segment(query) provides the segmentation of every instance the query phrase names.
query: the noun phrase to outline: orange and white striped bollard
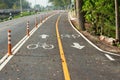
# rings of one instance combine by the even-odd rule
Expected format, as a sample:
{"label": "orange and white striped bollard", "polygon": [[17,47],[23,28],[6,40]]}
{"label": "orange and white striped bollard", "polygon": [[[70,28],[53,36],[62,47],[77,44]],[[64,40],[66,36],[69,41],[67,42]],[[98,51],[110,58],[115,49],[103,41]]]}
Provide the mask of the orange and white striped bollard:
{"label": "orange and white striped bollard", "polygon": [[42,23],[42,15],[40,18],[40,23]]}
{"label": "orange and white striped bollard", "polygon": [[37,16],[35,19],[35,26],[37,29]]}
{"label": "orange and white striped bollard", "polygon": [[28,33],[30,32],[29,27],[29,20],[27,23],[27,36],[31,35]]}
{"label": "orange and white striped bollard", "polygon": [[11,48],[12,50],[11,39],[11,30],[8,30],[8,54],[9,56],[12,55]]}

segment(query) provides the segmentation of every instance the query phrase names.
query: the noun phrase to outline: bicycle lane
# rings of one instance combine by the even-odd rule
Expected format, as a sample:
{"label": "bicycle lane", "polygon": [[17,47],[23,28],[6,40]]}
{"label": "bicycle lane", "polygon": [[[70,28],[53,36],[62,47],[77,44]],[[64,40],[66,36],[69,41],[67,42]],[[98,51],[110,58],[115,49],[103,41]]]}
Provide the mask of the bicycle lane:
{"label": "bicycle lane", "polygon": [[55,24],[57,19],[59,15],[60,14],[57,14],[49,19],[40,27],[39,28],[28,40],[17,53],[8,63],[2,70],[0,73],[0,80],[64,80],[63,72],[62,70],[61,61],[58,48],[56,35]]}
{"label": "bicycle lane", "polygon": [[119,80],[120,78],[120,74],[119,76],[120,72],[120,64],[119,64],[115,61],[111,61],[104,55],[105,53],[99,51],[92,46],[77,33],[71,26],[69,22],[67,17],[67,13],[63,13],[60,18],[58,26],[59,26],[59,33],[62,35],[61,38],[63,46],[64,54],[66,58],[66,61],[68,66],[68,70],[70,74],[71,80]]}

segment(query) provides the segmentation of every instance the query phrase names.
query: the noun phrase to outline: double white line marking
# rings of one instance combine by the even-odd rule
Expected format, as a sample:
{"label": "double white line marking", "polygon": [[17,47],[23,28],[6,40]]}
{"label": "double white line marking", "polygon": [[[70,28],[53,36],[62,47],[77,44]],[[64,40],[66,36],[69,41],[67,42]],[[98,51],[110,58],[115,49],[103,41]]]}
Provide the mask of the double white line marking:
{"label": "double white line marking", "polygon": [[[0,72],[4,67],[11,59],[17,52],[22,46],[31,36],[32,35],[33,35],[36,30],[44,23],[47,19],[43,21],[43,23],[38,24],[38,28],[34,27],[30,32],[30,36],[27,35],[16,44],[12,49],[12,55],[9,56],[7,53],[1,60],[0,58]],[[56,14],[53,14],[53,15],[49,17],[49,18],[53,16],[54,15]]]}

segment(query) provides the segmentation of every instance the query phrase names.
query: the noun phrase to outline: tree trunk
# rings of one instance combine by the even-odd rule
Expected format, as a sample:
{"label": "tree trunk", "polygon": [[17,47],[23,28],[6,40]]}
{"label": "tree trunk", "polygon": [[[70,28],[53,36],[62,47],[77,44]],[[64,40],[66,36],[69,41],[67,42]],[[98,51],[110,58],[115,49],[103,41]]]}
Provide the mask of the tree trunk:
{"label": "tree trunk", "polygon": [[76,0],[74,0],[74,4],[75,16],[77,15],[76,4]]}
{"label": "tree trunk", "polygon": [[116,39],[120,41],[120,33],[119,30],[120,32],[119,28],[120,24],[119,26],[119,13],[118,15],[119,11],[118,0],[115,0],[115,12],[116,24]]}
{"label": "tree trunk", "polygon": [[83,0],[76,0],[76,5],[77,13],[78,23],[78,27],[82,29],[80,30],[83,30],[84,32],[85,28],[84,23],[85,22],[84,17],[82,10]]}

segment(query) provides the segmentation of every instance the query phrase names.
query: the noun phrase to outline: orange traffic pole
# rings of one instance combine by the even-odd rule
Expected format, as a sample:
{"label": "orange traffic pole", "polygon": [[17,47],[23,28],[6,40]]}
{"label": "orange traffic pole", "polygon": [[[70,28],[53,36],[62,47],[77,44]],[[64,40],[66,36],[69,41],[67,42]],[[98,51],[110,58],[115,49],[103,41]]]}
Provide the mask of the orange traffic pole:
{"label": "orange traffic pole", "polygon": [[37,16],[35,19],[35,26],[37,29]]}
{"label": "orange traffic pole", "polygon": [[11,39],[11,30],[8,30],[8,54],[9,56],[12,55],[11,48],[12,50]]}
{"label": "orange traffic pole", "polygon": [[45,21],[47,18],[47,12],[45,15]]}
{"label": "orange traffic pole", "polygon": [[44,21],[46,18],[44,13],[44,15]]}
{"label": "orange traffic pole", "polygon": [[30,32],[29,27],[29,20],[27,23],[27,33],[26,31],[27,35],[27,36],[31,35],[28,33]]}
{"label": "orange traffic pole", "polygon": [[49,14],[47,14],[47,19],[49,16]]}
{"label": "orange traffic pole", "polygon": [[40,23],[42,23],[42,15],[40,18]]}
{"label": "orange traffic pole", "polygon": [[42,15],[42,23],[44,20],[44,15]]}

